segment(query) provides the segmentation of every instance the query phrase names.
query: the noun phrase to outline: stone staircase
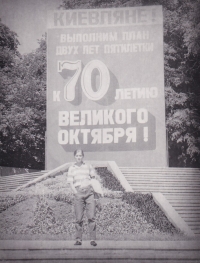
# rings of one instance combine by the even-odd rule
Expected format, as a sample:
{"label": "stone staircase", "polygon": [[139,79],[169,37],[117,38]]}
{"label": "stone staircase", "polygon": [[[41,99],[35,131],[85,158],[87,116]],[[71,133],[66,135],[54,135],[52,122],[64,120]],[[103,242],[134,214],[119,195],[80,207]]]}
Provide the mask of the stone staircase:
{"label": "stone staircase", "polygon": [[41,171],[39,172],[28,173],[22,174],[18,174],[7,176],[0,177],[0,192],[4,192],[11,191],[22,185],[26,184],[28,182],[41,176],[47,172],[48,171]]}
{"label": "stone staircase", "polygon": [[188,168],[143,168],[123,167],[119,167],[121,171],[131,186],[134,191],[139,191],[144,193],[151,192],[161,192],[190,228],[195,234],[195,235],[200,236],[200,169]]}

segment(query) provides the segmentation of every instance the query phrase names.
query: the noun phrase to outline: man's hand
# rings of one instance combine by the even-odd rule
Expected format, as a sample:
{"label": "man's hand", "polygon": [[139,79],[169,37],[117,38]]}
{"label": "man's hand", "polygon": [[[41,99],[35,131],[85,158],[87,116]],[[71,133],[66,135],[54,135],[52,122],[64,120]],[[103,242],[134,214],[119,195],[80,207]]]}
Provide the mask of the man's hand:
{"label": "man's hand", "polygon": [[102,209],[102,206],[99,200],[96,200],[96,208],[100,213]]}
{"label": "man's hand", "polygon": [[73,183],[71,181],[70,185],[71,189],[75,195],[76,193],[77,195],[77,191],[76,188],[75,188]]}

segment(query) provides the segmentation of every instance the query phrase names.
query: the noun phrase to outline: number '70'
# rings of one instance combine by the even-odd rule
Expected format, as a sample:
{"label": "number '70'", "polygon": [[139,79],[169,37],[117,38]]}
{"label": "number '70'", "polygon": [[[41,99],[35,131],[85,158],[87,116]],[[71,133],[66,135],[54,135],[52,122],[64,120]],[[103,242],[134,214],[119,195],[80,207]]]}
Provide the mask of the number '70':
{"label": "number '70'", "polygon": [[[80,60],[76,60],[78,61],[58,61],[58,72],[62,72],[63,69],[71,70],[76,72],[73,75],[64,87],[64,97],[66,101],[73,101],[75,98],[75,88],[80,75],[81,75],[81,86],[84,93],[90,100],[94,100],[95,101],[100,100],[107,93],[110,83],[110,75],[109,71],[107,67],[102,61],[98,60],[93,60],[87,63],[83,69],[82,71],[82,65]],[[92,80],[92,70],[97,69],[99,73],[100,78],[98,90],[96,91],[93,90],[91,78]]]}

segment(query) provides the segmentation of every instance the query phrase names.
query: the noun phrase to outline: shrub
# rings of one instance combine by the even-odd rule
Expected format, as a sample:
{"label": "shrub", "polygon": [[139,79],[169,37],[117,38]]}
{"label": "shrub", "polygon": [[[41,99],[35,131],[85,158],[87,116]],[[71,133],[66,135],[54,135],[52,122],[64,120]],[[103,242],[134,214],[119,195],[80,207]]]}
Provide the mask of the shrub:
{"label": "shrub", "polygon": [[122,186],[120,183],[110,171],[108,171],[107,167],[99,167],[95,169],[100,176],[101,180],[103,187],[104,187],[113,191],[124,191],[123,187]]}
{"label": "shrub", "polygon": [[142,215],[145,219],[148,222],[152,224],[158,229],[163,232],[174,233],[180,232],[169,222],[169,221],[165,215],[161,210],[158,205],[154,202],[152,194],[145,194],[137,193],[127,192],[123,194],[122,200],[129,204],[133,205],[141,211]]}
{"label": "shrub", "polygon": [[49,206],[48,202],[47,202],[45,197],[38,196],[37,205],[36,209],[34,213],[34,221],[33,225],[28,225],[28,228],[32,230],[30,231],[34,234],[44,234],[49,232],[52,233],[52,231],[56,222],[55,217],[53,211]]}
{"label": "shrub", "polygon": [[47,195],[47,197],[51,199],[55,199],[57,201],[65,202],[71,205],[72,205],[73,201],[73,194],[71,193],[58,193],[54,195],[50,194],[52,195]]}
{"label": "shrub", "polygon": [[0,203],[0,213],[4,211],[10,207],[16,205],[16,204],[26,200],[28,197],[27,195],[19,194],[15,196],[7,196],[9,195],[2,197],[1,196]]}

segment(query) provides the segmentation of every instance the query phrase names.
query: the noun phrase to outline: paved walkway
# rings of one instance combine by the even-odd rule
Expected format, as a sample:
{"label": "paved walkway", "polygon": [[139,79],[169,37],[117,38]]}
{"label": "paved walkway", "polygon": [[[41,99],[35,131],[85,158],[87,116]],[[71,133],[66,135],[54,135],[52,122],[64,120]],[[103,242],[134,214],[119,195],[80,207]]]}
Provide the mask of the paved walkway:
{"label": "paved walkway", "polygon": [[112,262],[118,263],[119,262],[154,262],[158,263],[163,262],[173,263],[180,262],[178,263],[187,262],[200,262],[200,241],[98,241],[98,245],[96,247],[92,247],[89,243],[89,241],[85,241],[82,246],[74,246],[72,241],[25,241],[11,240],[13,241],[2,240],[0,243],[0,260],[4,262],[38,262],[36,263],[45,262],[51,263],[54,262],[78,262],[82,263],[95,262],[99,263]]}

